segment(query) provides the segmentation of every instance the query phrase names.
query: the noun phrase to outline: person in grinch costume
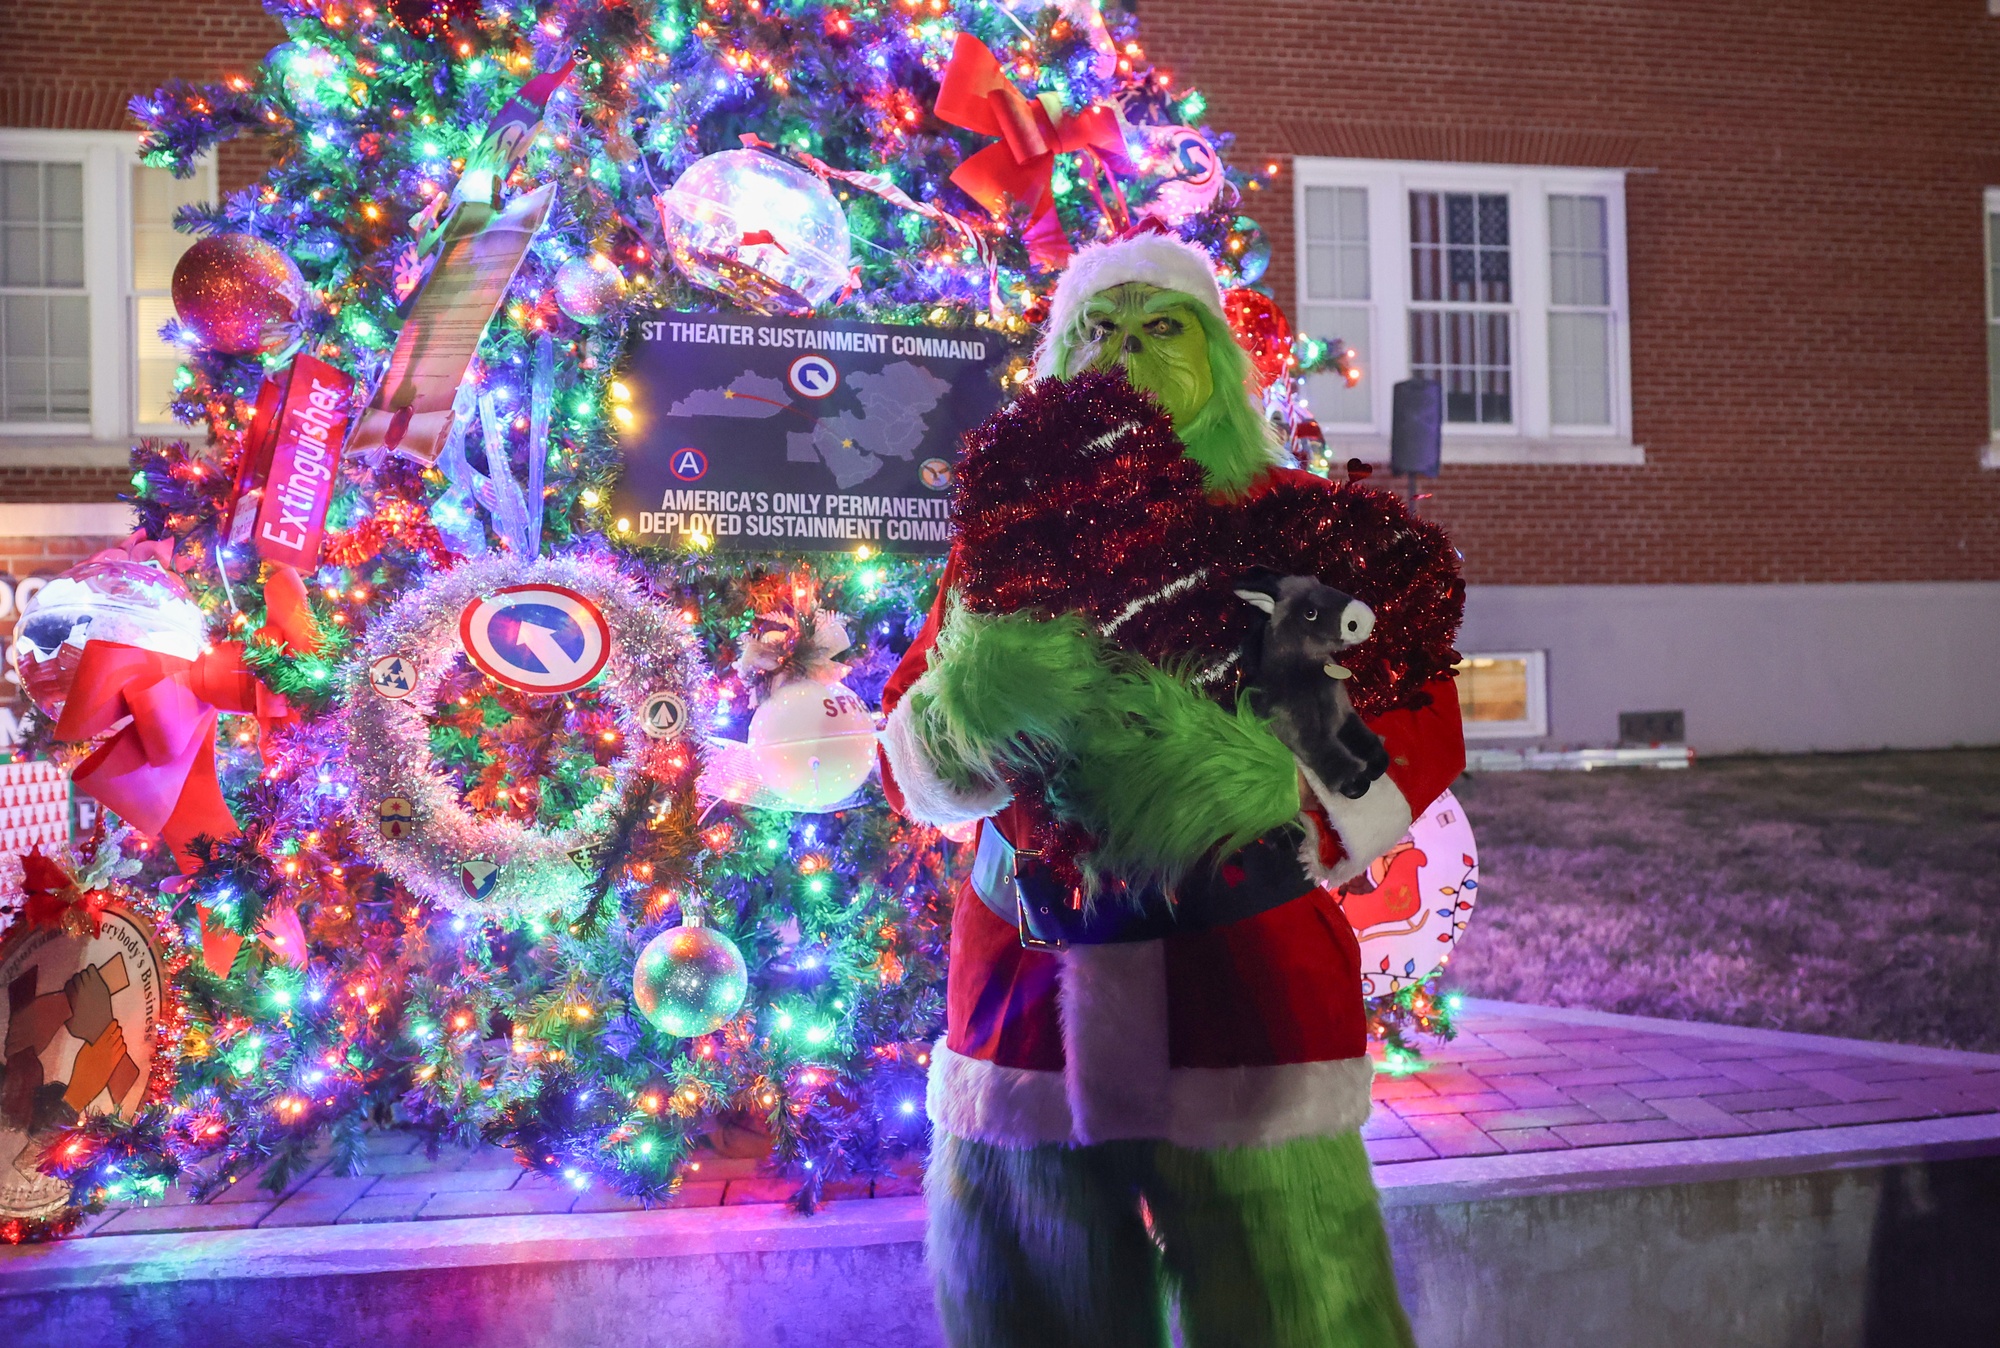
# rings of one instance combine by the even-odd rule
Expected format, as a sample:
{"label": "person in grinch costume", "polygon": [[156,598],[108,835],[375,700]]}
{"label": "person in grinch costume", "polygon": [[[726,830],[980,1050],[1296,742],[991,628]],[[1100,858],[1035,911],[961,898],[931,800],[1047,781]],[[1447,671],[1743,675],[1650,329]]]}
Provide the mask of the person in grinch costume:
{"label": "person in grinch costume", "polygon": [[[1284,468],[1206,256],[1156,233],[1082,250],[1054,290],[1034,388],[972,436],[956,488],[957,542],[928,621],[885,690],[884,783],[897,809],[940,827],[979,821],[977,861],[955,900],[944,1034],[930,1065],[929,1257],[947,1339],[958,1348],[1164,1348],[1173,1301],[1188,1348],[1369,1348],[1410,1343],[1360,1129],[1369,1112],[1371,1075],[1356,937],[1331,891],[1387,851],[1464,766],[1451,669],[1464,590],[1445,536],[1390,495]],[[1265,613],[1245,601],[1243,575],[1309,575],[1367,604],[1374,631],[1330,668],[1387,752],[1386,772],[1340,791],[1310,773],[1243,696],[1242,656]]]}

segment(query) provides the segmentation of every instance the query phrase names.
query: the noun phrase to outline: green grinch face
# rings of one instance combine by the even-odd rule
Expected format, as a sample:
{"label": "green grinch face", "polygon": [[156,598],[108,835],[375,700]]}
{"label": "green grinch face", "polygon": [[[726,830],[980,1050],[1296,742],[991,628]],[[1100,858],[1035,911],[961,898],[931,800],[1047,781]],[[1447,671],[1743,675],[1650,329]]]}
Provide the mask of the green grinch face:
{"label": "green grinch face", "polygon": [[1084,314],[1088,339],[1096,348],[1086,368],[1105,369],[1122,366],[1132,384],[1158,398],[1178,428],[1185,430],[1210,399],[1214,391],[1207,335],[1190,298],[1134,281],[1107,289],[1087,301]]}

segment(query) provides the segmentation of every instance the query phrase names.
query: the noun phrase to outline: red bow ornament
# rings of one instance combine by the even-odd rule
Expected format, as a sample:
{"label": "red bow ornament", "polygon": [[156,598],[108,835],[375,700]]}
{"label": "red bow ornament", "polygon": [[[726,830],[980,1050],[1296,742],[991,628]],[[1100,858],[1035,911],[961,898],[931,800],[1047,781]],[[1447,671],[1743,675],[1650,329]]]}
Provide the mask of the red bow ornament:
{"label": "red bow ornament", "polygon": [[240,831],[223,798],[216,775],[214,738],[219,711],[253,712],[266,722],[283,718],[290,712],[282,697],[267,690],[245,666],[239,643],[221,643],[192,660],[119,642],[95,640],[85,644],[71,692],[54,729],[58,739],[79,743],[111,734],[73,773],[74,783],[142,832],[161,837],[186,865],[188,844],[197,836],[232,837]]}
{"label": "red bow ornament", "polygon": [[1004,218],[1011,201],[1027,209],[1030,218],[1023,237],[1032,260],[1043,267],[1059,267],[1068,260],[1071,250],[1057,213],[1052,183],[1056,153],[1085,154],[1094,175],[1108,166],[1130,172],[1116,111],[1098,106],[1067,114],[1053,93],[1029,99],[1007,77],[998,58],[979,40],[961,31],[943,75],[934,111],[943,121],[999,140],[969,157],[952,174],[950,180],[999,218]]}

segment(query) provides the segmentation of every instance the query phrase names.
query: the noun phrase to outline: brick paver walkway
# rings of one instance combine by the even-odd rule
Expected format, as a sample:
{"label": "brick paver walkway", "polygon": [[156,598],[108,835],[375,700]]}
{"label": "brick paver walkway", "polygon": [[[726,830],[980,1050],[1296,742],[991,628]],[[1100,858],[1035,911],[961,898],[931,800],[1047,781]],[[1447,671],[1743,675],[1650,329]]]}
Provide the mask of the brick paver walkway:
{"label": "brick paver walkway", "polygon": [[2000,1112],[2000,1056],[1870,1045],[1798,1035],[1474,1002],[1466,1008],[1456,1040],[1427,1052],[1424,1069],[1404,1076],[1377,1074],[1374,1112],[1362,1133],[1377,1166],[1419,1160],[1761,1134]]}
{"label": "brick paver walkway", "polygon": [[[1812,1130],[2000,1111],[2000,1057],[1881,1046],[1782,1034],[1474,1002],[1461,1014],[1458,1039],[1428,1051],[1423,1069],[1404,1075],[1377,1074],[1374,1113],[1362,1134],[1377,1167],[1436,1159]],[[91,1235],[622,1210],[639,1205],[608,1191],[528,1173],[508,1151],[447,1149],[435,1162],[422,1156],[412,1135],[372,1134],[365,1173],[348,1178],[310,1167],[283,1194],[271,1194],[250,1178],[203,1204],[172,1195],[160,1204],[107,1211],[84,1226]],[[783,1202],[795,1185],[759,1175],[755,1159],[706,1156],[668,1206],[690,1207]],[[848,1185],[834,1197],[887,1196],[920,1192],[914,1168],[870,1186]]]}

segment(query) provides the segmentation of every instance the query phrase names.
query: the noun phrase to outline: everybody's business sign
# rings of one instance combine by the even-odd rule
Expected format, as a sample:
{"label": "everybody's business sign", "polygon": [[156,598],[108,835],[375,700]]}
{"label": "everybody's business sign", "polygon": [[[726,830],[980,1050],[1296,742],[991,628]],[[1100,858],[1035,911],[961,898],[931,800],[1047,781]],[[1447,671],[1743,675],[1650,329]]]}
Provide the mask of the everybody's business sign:
{"label": "everybody's business sign", "polygon": [[949,545],[948,494],[962,436],[1001,404],[1001,375],[1014,349],[998,334],[976,330],[661,312],[638,319],[624,380],[631,393],[632,423],[620,431],[625,470],[613,510],[630,525],[618,537],[644,546],[699,544],[738,550],[847,550],[864,543],[877,551],[942,554]]}

